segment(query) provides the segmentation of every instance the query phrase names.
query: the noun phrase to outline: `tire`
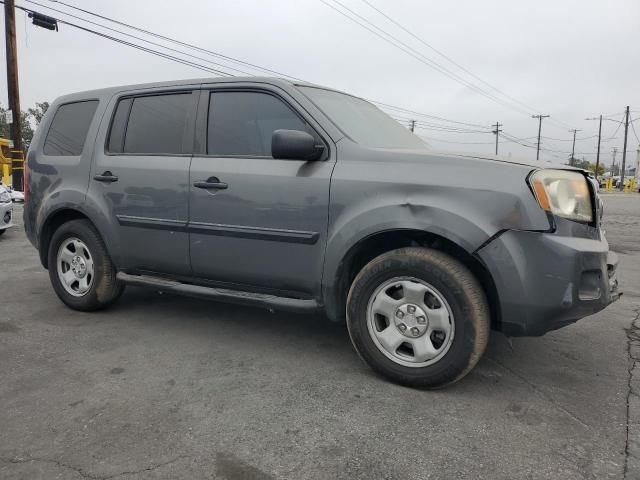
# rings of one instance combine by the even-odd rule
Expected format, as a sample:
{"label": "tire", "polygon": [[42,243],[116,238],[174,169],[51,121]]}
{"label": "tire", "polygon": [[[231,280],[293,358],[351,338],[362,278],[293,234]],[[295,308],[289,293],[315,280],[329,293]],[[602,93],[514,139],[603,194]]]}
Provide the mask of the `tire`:
{"label": "tire", "polygon": [[394,382],[411,387],[428,388],[440,388],[454,383],[462,378],[476,365],[487,345],[490,328],[490,313],[487,300],[481,285],[469,269],[456,259],[440,251],[416,247],[411,247],[390,251],[370,261],[358,274],[352,284],[347,299],[347,325],[351,340],[358,354],[373,370]]}
{"label": "tire", "polygon": [[[124,290],[124,283],[116,279],[116,270],[108,254],[103,241],[93,225],[87,220],[73,220],[63,224],[54,232],[49,246],[48,257],[48,269],[51,282],[54,289],[59,298],[70,308],[81,311],[94,311],[106,308],[117,300]],[[80,262],[84,264],[84,277],[78,280],[79,273],[76,278],[77,282],[70,286],[62,277],[65,273],[72,277],[71,262],[76,262],[80,273]],[[68,258],[64,255],[72,255],[74,259],[63,263],[62,258]],[[61,262],[60,270],[57,262]],[[82,288],[79,282],[84,282]]]}
{"label": "tire", "polygon": [[2,236],[6,231],[7,230],[9,229],[7,228],[3,229],[0,229],[0,236]]}

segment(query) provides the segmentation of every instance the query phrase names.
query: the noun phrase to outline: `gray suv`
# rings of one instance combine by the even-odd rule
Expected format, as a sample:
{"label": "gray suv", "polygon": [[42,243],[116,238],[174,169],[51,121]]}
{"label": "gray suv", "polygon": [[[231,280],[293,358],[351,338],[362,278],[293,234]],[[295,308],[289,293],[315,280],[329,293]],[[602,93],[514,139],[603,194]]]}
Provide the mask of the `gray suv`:
{"label": "gray suv", "polygon": [[206,79],[111,88],[64,96],[54,102],[41,123],[28,152],[24,225],[59,298],[72,309],[91,311],[109,306],[121,295],[126,284],[144,285],[157,289],[242,304],[301,312],[323,311],[332,322],[345,321],[355,349],[374,370],[395,381],[410,386],[439,387],[455,382],[471,370],[484,352],[491,328],[511,336],[541,335],[599,311],[619,296],[615,274],[617,261],[600,229],[601,203],[583,171],[567,168],[555,169],[488,156],[438,153],[366,100],[314,85],[254,77],[216,80]]}

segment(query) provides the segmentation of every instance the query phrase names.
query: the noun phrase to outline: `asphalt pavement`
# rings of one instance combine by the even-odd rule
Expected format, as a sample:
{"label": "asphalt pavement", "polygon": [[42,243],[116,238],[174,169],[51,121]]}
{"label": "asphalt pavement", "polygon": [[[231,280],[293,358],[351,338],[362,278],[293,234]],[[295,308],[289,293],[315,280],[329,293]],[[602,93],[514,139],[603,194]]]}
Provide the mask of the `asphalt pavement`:
{"label": "asphalt pavement", "polygon": [[619,277],[626,295],[601,313],[540,338],[509,339],[494,333],[484,358],[470,375],[453,387],[433,393],[396,386],[373,374],[352,349],[345,327],[333,325],[321,318],[266,311],[162,294],[148,289],[129,287],[118,304],[106,311],[90,314],[71,311],[58,300],[50,286],[48,276],[19,224],[0,238],[0,479],[331,479],[336,478],[373,479],[565,479],[640,478],[640,370],[636,371],[640,354],[640,195],[605,194],[605,226],[611,247],[620,255]]}

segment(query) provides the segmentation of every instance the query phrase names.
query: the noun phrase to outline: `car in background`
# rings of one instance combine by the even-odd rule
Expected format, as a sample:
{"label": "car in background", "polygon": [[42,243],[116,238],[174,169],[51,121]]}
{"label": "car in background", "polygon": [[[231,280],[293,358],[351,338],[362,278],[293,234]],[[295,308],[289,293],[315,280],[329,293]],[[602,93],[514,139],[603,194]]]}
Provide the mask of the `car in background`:
{"label": "car in background", "polygon": [[18,203],[24,203],[24,193],[18,190],[16,190],[11,187],[9,187],[9,191],[11,196],[12,201]]}
{"label": "car in background", "polygon": [[0,184],[0,236],[5,233],[7,229],[13,225],[12,221],[13,215],[13,207],[11,194],[8,189],[2,184]]}

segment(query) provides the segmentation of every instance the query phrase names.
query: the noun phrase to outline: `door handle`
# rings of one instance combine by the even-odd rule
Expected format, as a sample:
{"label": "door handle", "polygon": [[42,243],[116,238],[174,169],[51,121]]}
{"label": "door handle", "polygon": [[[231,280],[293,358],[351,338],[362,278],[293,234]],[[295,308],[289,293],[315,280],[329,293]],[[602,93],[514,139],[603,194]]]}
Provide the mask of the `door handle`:
{"label": "door handle", "polygon": [[220,181],[217,177],[210,177],[205,181],[195,181],[193,184],[194,187],[203,189],[216,190],[222,190],[228,188],[228,184]]}
{"label": "door handle", "polygon": [[118,177],[114,175],[109,171],[105,171],[103,174],[99,175],[95,175],[93,178],[94,180],[99,182],[110,183],[118,181]]}

